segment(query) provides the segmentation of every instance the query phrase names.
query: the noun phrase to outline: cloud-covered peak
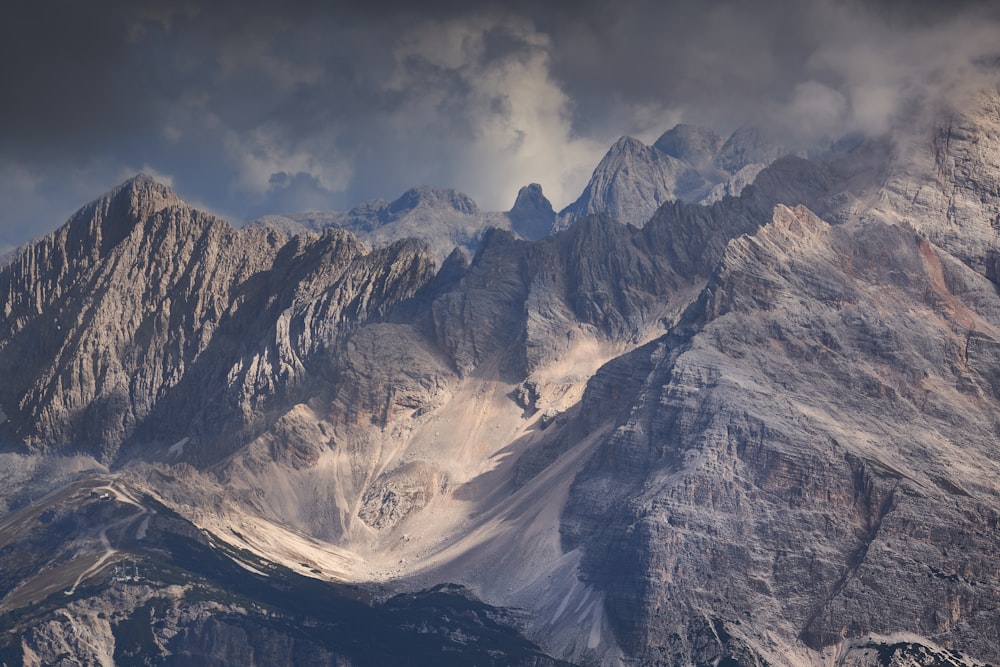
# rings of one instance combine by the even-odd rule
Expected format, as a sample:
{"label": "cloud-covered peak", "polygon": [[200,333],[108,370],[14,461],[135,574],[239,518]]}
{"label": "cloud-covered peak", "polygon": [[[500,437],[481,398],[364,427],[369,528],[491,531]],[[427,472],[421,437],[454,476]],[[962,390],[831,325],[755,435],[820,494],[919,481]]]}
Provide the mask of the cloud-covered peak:
{"label": "cloud-covered peak", "polygon": [[659,137],[652,147],[662,152],[673,157],[695,164],[707,164],[714,158],[723,144],[723,139],[714,130],[688,124],[678,124]]}

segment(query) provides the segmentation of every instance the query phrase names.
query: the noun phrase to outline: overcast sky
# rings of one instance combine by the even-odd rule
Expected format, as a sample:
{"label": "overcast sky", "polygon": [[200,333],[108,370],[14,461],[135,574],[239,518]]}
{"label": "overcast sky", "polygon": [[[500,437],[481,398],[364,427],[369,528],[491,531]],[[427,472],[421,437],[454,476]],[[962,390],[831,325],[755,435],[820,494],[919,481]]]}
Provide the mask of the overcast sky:
{"label": "overcast sky", "polygon": [[748,123],[776,129],[798,142],[850,131],[884,132],[899,108],[1000,50],[1000,2],[971,0],[963,3],[903,0],[628,1],[530,2],[424,2],[320,2],[93,0],[3,2],[0,16],[0,250],[56,229],[76,209],[140,170],[169,183],[185,201],[239,223],[266,213],[316,209],[343,209],[374,197],[393,198],[414,184],[453,187],[470,195],[486,210],[508,210],[520,185],[538,181],[558,209],[577,197],[600,157],[617,137],[628,134],[650,142],[679,121],[709,125],[724,133]]}

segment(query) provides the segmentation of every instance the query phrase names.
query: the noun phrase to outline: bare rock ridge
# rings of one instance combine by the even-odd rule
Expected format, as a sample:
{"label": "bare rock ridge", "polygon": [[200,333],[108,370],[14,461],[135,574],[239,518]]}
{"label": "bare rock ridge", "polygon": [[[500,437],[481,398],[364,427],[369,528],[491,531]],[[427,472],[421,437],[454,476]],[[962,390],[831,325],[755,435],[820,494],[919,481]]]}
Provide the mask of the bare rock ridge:
{"label": "bare rock ridge", "polygon": [[[27,249],[0,277],[9,300],[1,362],[7,376],[21,383],[17,394],[6,393],[18,383],[4,382],[2,404],[10,407],[4,433],[33,450],[74,446],[112,461],[120,445],[138,431],[159,439],[181,430],[184,437],[231,427],[251,434],[274,396],[293,389],[303,371],[303,358],[326,354],[345,318],[354,322],[384,311],[402,294],[410,295],[432,276],[433,262],[420,243],[401,242],[370,255],[350,234],[335,230],[291,239],[266,229],[235,230],[227,223],[185,207],[164,188],[141,176],[79,212],[64,228]],[[51,257],[58,268],[56,276],[34,281],[39,258]],[[79,235],[81,229],[94,230],[88,245]]]}
{"label": "bare rock ridge", "polygon": [[793,151],[765,139],[758,129],[741,127],[725,141],[711,129],[682,124],[664,133],[651,147],[632,137],[624,137],[614,144],[594,172],[579,199],[556,214],[537,183],[522,187],[511,210],[503,213],[481,211],[471,198],[454,190],[423,186],[409,190],[392,202],[380,198],[366,202],[348,211],[316,211],[266,216],[248,224],[252,227],[266,227],[289,235],[328,228],[346,229],[374,248],[408,237],[424,239],[439,262],[444,260],[455,246],[472,255],[478,248],[485,229],[493,227],[510,231],[527,240],[537,240],[588,215],[604,214],[620,222],[642,227],[661,204],[679,199],[686,202],[710,204],[726,196],[738,196],[768,164]]}
{"label": "bare rock ridge", "polygon": [[177,381],[187,365],[202,352],[216,324],[232,303],[235,284],[270,264],[278,239],[260,231],[255,239],[237,233],[225,222],[187,208],[167,189],[140,175],[80,211],[58,231],[27,248],[3,272],[0,282],[8,297],[4,310],[2,350],[4,374],[15,381],[3,383],[1,403],[9,407],[7,425],[17,440],[43,448],[70,438],[84,447],[114,448],[159,393]]}
{"label": "bare rock ridge", "polygon": [[421,238],[439,263],[444,261],[455,247],[460,248],[470,256],[474,255],[486,230],[491,227],[510,231],[527,240],[537,240],[551,233],[557,215],[537,183],[521,188],[511,210],[505,213],[482,211],[470,197],[454,190],[423,186],[410,189],[394,201],[378,199],[366,202],[348,211],[319,211],[266,216],[247,224],[252,228],[267,228],[290,235],[335,228],[350,231],[370,246],[378,248],[406,238]]}
{"label": "bare rock ridge", "polygon": [[[599,166],[571,224],[551,235],[541,231],[557,217],[537,186],[523,188],[504,225],[484,230],[475,204],[458,193],[416,188],[394,202],[370,202],[334,224],[317,219],[312,230],[269,224],[239,230],[184,205],[166,189],[140,176],[93,203],[0,269],[1,464],[10,471],[0,538],[0,660],[49,662],[64,654],[227,664],[248,641],[275,663],[386,664],[395,645],[431,660],[455,651],[456,663],[541,664],[981,665],[1000,662],[999,571],[1000,299],[996,242],[1000,92],[993,90],[928,126],[912,124],[887,137],[854,141],[810,159],[787,155],[747,129],[724,141],[709,130],[679,125],[651,146],[623,138]],[[371,240],[373,233],[439,217],[448,209],[447,242]],[[380,623],[369,647],[344,641],[340,613]],[[475,227],[474,254],[452,249],[456,219]],[[131,557],[142,574],[112,574]],[[47,476],[67,481],[38,499]],[[298,610],[280,591],[304,594]],[[718,194],[739,176],[748,185]],[[586,215],[599,201],[618,207]],[[677,188],[708,202],[686,203]]]}
{"label": "bare rock ridge", "polygon": [[382,247],[406,238],[422,238],[432,253],[441,263],[456,246],[473,255],[485,230],[488,226],[512,230],[512,221],[504,214],[481,211],[475,202],[466,195],[454,190],[421,186],[407,191],[393,201],[379,199],[369,201],[348,211],[292,213],[265,217],[250,223],[249,227],[266,227],[290,234],[334,228],[350,231],[371,247]]}

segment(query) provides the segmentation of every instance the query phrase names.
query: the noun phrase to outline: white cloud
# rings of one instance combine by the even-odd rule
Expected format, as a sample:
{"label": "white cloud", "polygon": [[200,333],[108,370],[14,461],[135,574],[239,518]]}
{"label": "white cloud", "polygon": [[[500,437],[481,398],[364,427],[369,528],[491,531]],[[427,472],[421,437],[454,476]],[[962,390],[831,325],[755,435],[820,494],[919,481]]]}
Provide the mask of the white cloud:
{"label": "white cloud", "polygon": [[783,108],[783,124],[789,128],[793,128],[802,136],[808,139],[827,137],[833,138],[842,131],[845,115],[849,107],[848,101],[841,92],[825,84],[813,81],[809,81],[795,86],[790,102]]}
{"label": "white cloud", "polygon": [[[256,5],[238,13],[199,2],[137,12],[117,42],[112,31],[88,50],[65,50],[85,19],[107,28],[94,12],[37,34],[9,30],[14,50],[37,54],[6,74],[5,90],[16,104],[0,105],[10,128],[0,155],[0,242],[16,243],[52,228],[83,203],[114,186],[129,165],[148,165],[171,177],[184,198],[208,202],[235,220],[303,205],[343,209],[372,197],[394,198],[407,187],[422,184],[466,190],[485,209],[508,209],[521,185],[539,181],[557,208],[578,197],[595,165],[618,136],[628,134],[650,143],[679,121],[710,126],[723,133],[751,123],[791,144],[858,130],[877,133],[893,128],[898,113],[928,113],[939,104],[960,99],[983,82],[973,61],[998,54],[996,3],[971,0],[952,5],[854,0],[698,3],[637,0],[624,3],[583,3],[566,8],[538,3],[489,12],[470,4],[402,11],[368,6],[343,12],[321,2],[298,13]],[[87,104],[66,106],[65,99],[81,99],[72,65],[95,76],[86,78]],[[439,17],[414,22],[414,15]]]}
{"label": "white cloud", "polygon": [[[639,103],[620,102],[618,106],[620,111],[616,121],[621,124],[614,129],[617,134],[626,133],[648,144],[652,144],[666,131],[684,121],[685,113],[682,108],[668,108],[661,104],[649,102]],[[697,118],[692,120],[697,124]]]}
{"label": "white cloud", "polygon": [[336,158],[335,150],[331,150],[332,137],[312,137],[309,148],[292,145],[285,134],[272,127],[261,126],[246,132],[226,131],[224,137],[224,146],[236,172],[233,188],[240,192],[261,196],[273,187],[273,178],[278,174],[294,175],[302,173],[313,177],[321,188],[330,192],[342,191],[348,186],[352,172],[349,162]]}
{"label": "white cloud", "polygon": [[[527,21],[500,16],[484,15],[472,19],[422,23],[405,36],[395,54],[397,66],[386,86],[388,90],[406,95],[406,103],[384,118],[389,129],[402,138],[424,131],[446,138],[445,154],[424,169],[423,177],[439,179],[472,195],[483,208],[501,210],[511,207],[519,187],[537,181],[557,207],[574,199],[582,189],[593,168],[608,147],[602,141],[576,136],[572,130],[572,101],[550,74],[550,41]],[[500,35],[510,44],[508,50],[491,54],[488,39]],[[450,137],[444,124],[455,126]]]}
{"label": "white cloud", "polygon": [[995,71],[987,73],[977,69],[973,63],[980,59],[995,58],[1000,52],[995,20],[980,20],[975,12],[957,13],[947,19],[934,22],[890,25],[846,4],[823,2],[817,4],[815,20],[821,20],[827,31],[805,64],[804,72],[814,78],[795,87],[788,115],[779,126],[789,127],[808,139],[839,133],[859,131],[875,135],[891,129],[898,114],[911,114],[916,106],[933,113],[949,100],[959,98],[963,91],[979,89],[995,78]]}

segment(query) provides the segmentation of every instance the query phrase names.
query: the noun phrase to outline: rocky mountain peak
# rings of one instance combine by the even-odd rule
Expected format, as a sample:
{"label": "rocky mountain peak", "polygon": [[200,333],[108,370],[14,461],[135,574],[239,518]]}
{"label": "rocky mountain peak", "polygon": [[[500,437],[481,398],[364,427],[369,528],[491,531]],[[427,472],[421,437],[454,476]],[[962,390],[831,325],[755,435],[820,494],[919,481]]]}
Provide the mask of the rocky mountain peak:
{"label": "rocky mountain peak", "polygon": [[387,211],[390,216],[401,216],[420,207],[427,207],[431,208],[440,206],[449,207],[463,214],[470,215],[475,215],[479,213],[479,209],[475,202],[468,196],[452,189],[443,189],[426,186],[419,186],[406,191],[398,198],[389,204]]}
{"label": "rocky mountain peak", "polygon": [[704,181],[691,166],[684,162],[644,144],[636,138],[625,136],[616,141],[595,169],[589,183],[579,198],[560,212],[556,227],[565,228],[584,216],[603,213],[620,222],[641,227],[648,221],[654,211],[664,202],[680,198],[682,193],[702,188]]}
{"label": "rocky mountain peak", "polygon": [[660,206],[668,202],[678,200],[692,203],[711,204],[727,196],[737,197],[746,186],[752,183],[763,168],[792,151],[771,141],[756,128],[746,127],[735,131],[726,142],[713,130],[689,124],[680,124],[665,132],[651,147],[632,137],[621,137],[611,148],[594,171],[590,181],[580,198],[559,213],[555,227],[560,230],[589,214],[604,213],[620,222],[643,227]]}
{"label": "rocky mountain peak", "polygon": [[128,196],[131,203],[138,208],[134,210],[139,211],[141,207],[152,212],[158,211],[168,206],[183,203],[169,186],[159,182],[149,175],[141,172],[128,179],[108,193],[105,197]]}
{"label": "rocky mountain peak", "polygon": [[650,147],[645,144],[639,139],[629,136],[621,136],[610,148],[603,162],[615,156],[634,154],[645,155],[650,153]]}
{"label": "rocky mountain peak", "polygon": [[[375,199],[364,202],[347,211],[312,211],[266,216],[247,224],[248,228],[265,228],[277,231],[289,236],[332,228],[348,231],[373,248],[384,248],[401,239],[418,238],[426,242],[439,263],[443,262],[457,246],[472,255],[478,246],[483,230],[492,225],[511,229],[511,221],[505,213],[481,211],[475,201],[467,195],[452,189],[418,186],[408,190],[392,201]],[[542,235],[552,227],[550,222]]]}
{"label": "rocky mountain peak", "polygon": [[109,211],[113,209],[135,219],[143,219],[167,207],[184,204],[171,189],[145,173],[139,173],[125,181],[81,210],[81,214],[86,215],[94,211]]}
{"label": "rocky mountain peak", "polygon": [[183,203],[169,187],[158,182],[148,175],[140,173],[124,182],[109,192],[78,211],[69,221],[69,235],[83,244],[89,238],[102,255],[124,238],[135,225],[146,220],[157,212]]}
{"label": "rocky mountain peak", "polygon": [[511,221],[513,229],[523,237],[530,240],[535,240],[544,237],[551,231],[556,215],[550,201],[545,197],[539,184],[534,183],[520,188],[513,207],[507,214]]}
{"label": "rocky mountain peak", "polygon": [[539,207],[551,209],[551,204],[544,195],[541,185],[536,183],[532,183],[522,187],[519,191],[512,211],[523,208],[534,208]]}

